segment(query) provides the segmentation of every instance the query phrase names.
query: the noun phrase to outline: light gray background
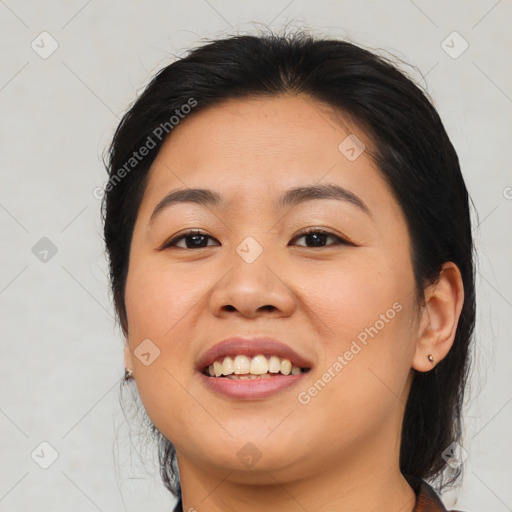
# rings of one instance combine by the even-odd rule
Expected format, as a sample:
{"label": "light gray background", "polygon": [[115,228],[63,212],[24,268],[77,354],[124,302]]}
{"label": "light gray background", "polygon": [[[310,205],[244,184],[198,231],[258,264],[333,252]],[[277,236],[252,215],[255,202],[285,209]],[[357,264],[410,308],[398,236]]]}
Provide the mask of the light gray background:
{"label": "light gray background", "polygon": [[[1,68],[0,90],[1,162],[0,220],[2,237],[0,256],[1,352],[0,361],[0,511],[170,511],[172,499],[160,482],[150,445],[136,420],[126,424],[119,405],[119,381],[122,375],[122,337],[114,325],[101,237],[100,203],[92,191],[106,182],[100,156],[122,113],[154,72],[205,38],[255,31],[261,26],[312,28],[315,34],[345,37],[368,47],[389,50],[419,68],[414,76],[429,89],[459,155],[467,185],[481,218],[474,232],[479,255],[477,280],[478,312],[473,371],[466,416],[466,466],[462,487],[444,495],[445,504],[470,512],[502,512],[512,510],[512,449],[511,322],[512,314],[511,264],[512,177],[510,171],[512,104],[510,60],[512,6],[510,0],[454,1],[306,1],[292,0],[237,2],[233,0],[155,1],[28,1],[0,0]],[[470,46],[458,59],[447,54],[441,43],[456,30]],[[57,253],[44,263],[31,250],[45,236],[57,247]],[[51,462],[51,450],[42,441],[50,442],[59,456],[47,470],[35,463]],[[46,30],[59,46],[47,59],[39,55],[51,49],[52,40],[39,34]],[[458,54],[464,41],[451,38],[446,43]],[[137,416],[129,407],[128,416]]]}

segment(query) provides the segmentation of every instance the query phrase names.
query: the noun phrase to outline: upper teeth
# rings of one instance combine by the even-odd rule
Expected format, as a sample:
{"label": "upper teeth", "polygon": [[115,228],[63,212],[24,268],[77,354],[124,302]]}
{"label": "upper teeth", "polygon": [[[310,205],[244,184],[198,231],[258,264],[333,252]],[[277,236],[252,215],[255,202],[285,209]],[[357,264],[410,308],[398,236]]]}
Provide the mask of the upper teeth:
{"label": "upper teeth", "polygon": [[275,374],[280,372],[285,375],[295,375],[301,373],[301,368],[292,364],[290,360],[278,357],[273,355],[268,357],[261,354],[251,358],[244,355],[236,355],[234,358],[227,356],[222,359],[217,360],[210,364],[207,370],[209,375],[213,377],[227,376],[232,374],[239,375],[249,374],[256,375],[262,375],[267,373],[271,373]]}

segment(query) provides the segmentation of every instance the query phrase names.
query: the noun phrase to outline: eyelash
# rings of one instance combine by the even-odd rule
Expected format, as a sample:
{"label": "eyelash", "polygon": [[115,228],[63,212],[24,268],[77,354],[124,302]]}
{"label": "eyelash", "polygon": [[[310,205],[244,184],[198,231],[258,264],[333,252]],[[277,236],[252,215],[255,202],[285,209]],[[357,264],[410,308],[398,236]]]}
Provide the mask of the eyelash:
{"label": "eyelash", "polygon": [[[320,247],[321,248],[336,245],[346,245],[353,246],[356,245],[343,238],[328,231],[318,228],[306,228],[292,239],[292,241],[311,234],[320,234],[332,237],[338,240],[338,243],[330,244],[329,245]],[[177,247],[176,243],[183,239],[190,238],[194,236],[203,236],[212,239],[214,238],[206,233],[196,229],[197,230],[190,230],[170,240],[163,245],[162,249],[166,249],[172,247]],[[184,247],[179,247],[177,248],[192,250],[202,249],[208,247],[213,247],[208,245],[205,247],[192,248]],[[300,247],[313,248],[319,248],[315,247],[302,246]]]}

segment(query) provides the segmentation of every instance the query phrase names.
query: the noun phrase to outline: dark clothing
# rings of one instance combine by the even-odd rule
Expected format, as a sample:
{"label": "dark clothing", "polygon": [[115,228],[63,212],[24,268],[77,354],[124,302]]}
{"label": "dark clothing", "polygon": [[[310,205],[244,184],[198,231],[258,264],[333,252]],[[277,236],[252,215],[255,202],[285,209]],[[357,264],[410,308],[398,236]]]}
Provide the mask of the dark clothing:
{"label": "dark clothing", "polygon": [[[459,512],[454,510],[449,511],[445,508],[440,499],[432,487],[423,480],[408,478],[406,478],[416,494],[417,498],[413,512]],[[178,502],[172,512],[184,512],[180,494]]]}
{"label": "dark clothing", "polygon": [[417,498],[413,512],[460,512],[455,510],[447,511],[440,499],[432,487],[423,480],[408,478],[406,478],[416,494]]}

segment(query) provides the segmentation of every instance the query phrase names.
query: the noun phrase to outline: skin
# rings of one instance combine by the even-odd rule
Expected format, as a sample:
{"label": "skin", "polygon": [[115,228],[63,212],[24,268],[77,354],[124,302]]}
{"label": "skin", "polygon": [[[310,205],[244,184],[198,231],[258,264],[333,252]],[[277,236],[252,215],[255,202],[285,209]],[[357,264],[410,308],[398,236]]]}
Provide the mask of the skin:
{"label": "skin", "polygon": [[[432,352],[437,364],[451,348],[463,300],[462,280],[455,264],[446,263],[438,281],[425,289],[425,304],[416,304],[409,235],[403,212],[369,156],[373,142],[358,127],[323,104],[303,95],[283,96],[232,100],[188,116],[173,130],[154,161],[134,229],[125,297],[128,321],[128,337],[124,360],[133,373],[144,407],[154,424],[176,446],[185,511],[259,511],[267,501],[277,511],[412,511],[416,495],[399,472],[399,451],[402,420],[413,371],[430,371],[433,366],[426,357]],[[268,335],[288,344],[314,364],[302,383],[268,399],[235,401],[212,392],[202,382],[194,367],[200,355],[219,341],[235,335]],[[301,404],[296,397],[320,378],[366,327],[373,326],[397,302],[402,308],[308,404]],[[371,216],[345,201],[321,198],[278,210],[275,205],[278,196],[290,187],[332,182],[349,190],[364,201]],[[165,208],[150,222],[154,208],[169,191],[189,187],[209,188],[221,194],[225,202],[221,207],[182,203]],[[189,229],[199,229],[212,238],[204,238],[206,247],[197,249],[181,240],[180,247],[161,248],[165,242]],[[368,149],[351,162],[337,148],[350,132],[356,134]],[[250,265],[239,256],[235,249],[249,235],[261,245],[263,253]],[[314,247],[314,238],[297,236],[306,227],[320,227],[355,244],[346,246],[335,237],[323,238],[323,247]],[[161,352],[148,367],[133,355],[138,345],[148,337]],[[236,454],[248,441],[255,445],[261,458],[249,469]]]}

